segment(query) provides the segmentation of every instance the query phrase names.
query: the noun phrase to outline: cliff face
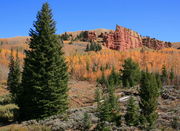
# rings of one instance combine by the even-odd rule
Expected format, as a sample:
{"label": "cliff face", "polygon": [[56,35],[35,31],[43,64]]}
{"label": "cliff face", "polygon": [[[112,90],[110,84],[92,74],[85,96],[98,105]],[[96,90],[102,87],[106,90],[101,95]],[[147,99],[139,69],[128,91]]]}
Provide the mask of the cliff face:
{"label": "cliff face", "polygon": [[146,47],[157,50],[164,48],[172,47],[170,42],[166,42],[154,39],[147,37],[142,37],[136,32],[126,28],[122,27],[118,25],[116,27],[116,30],[109,33],[104,33],[106,34],[101,35],[101,38],[103,35],[103,44],[107,47],[111,49],[123,51],[130,49],[137,48],[144,46],[148,46]]}
{"label": "cliff face", "polygon": [[164,48],[168,48],[172,46],[173,45],[169,42],[166,42],[158,40],[154,38],[147,37],[143,37],[145,38],[142,38],[143,44],[145,46],[152,49],[159,50]]}
{"label": "cliff face", "polygon": [[117,29],[113,32],[110,32],[108,35],[107,32],[104,36],[103,41],[104,41],[104,45],[109,48],[112,49],[123,51],[129,49],[137,48],[142,46],[142,40],[139,34],[138,33],[123,27],[117,25],[116,28]]}

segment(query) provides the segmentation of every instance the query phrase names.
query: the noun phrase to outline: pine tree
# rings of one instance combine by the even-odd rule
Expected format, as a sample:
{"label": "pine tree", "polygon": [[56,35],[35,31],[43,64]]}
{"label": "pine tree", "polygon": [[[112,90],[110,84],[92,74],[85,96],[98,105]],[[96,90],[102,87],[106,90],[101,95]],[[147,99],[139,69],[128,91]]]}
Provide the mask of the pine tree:
{"label": "pine tree", "polygon": [[162,73],[161,77],[162,81],[163,84],[167,84],[168,76],[167,72],[166,67],[164,64],[162,68]]}
{"label": "pine tree", "polygon": [[159,73],[156,73],[155,75],[157,84],[160,91],[162,90],[162,84],[161,77]]}
{"label": "pine tree", "polygon": [[99,111],[101,112],[99,114],[100,122],[105,122],[106,121],[110,122],[112,120],[111,111],[111,107],[109,106],[111,106],[109,102],[107,97],[106,96],[103,103],[102,103]]}
{"label": "pine tree", "polygon": [[116,87],[120,87],[121,81],[118,73],[114,71],[116,70],[115,69],[113,66],[110,76],[109,75],[108,80],[109,84],[114,85]]}
{"label": "pine tree", "polygon": [[37,17],[37,21],[35,21],[34,26],[35,30],[31,29],[30,32],[31,39],[29,45],[30,50],[25,50],[26,57],[24,60],[24,68],[22,78],[22,89],[23,91],[21,95],[21,102],[19,105],[20,109],[20,113],[21,119],[26,120],[31,119],[42,118],[61,113],[63,113],[68,109],[67,94],[68,89],[67,85],[68,79],[67,66],[65,60],[63,56],[62,48],[62,44],[55,33],[56,29],[55,28],[55,23],[52,17],[52,12],[47,2],[42,7],[41,11],[38,12]]}
{"label": "pine tree", "polygon": [[104,71],[102,71],[102,75],[100,79],[97,80],[98,83],[104,88],[106,88],[108,85],[109,84],[107,78],[105,76]]}
{"label": "pine tree", "polygon": [[91,120],[89,115],[86,111],[84,114],[83,123],[83,131],[89,131],[89,130],[91,126]]}
{"label": "pine tree", "polygon": [[138,64],[134,62],[131,58],[129,58],[125,60],[123,65],[123,69],[121,70],[122,74],[121,79],[122,77],[123,86],[126,87],[132,87],[138,84],[139,84],[140,79],[141,75],[140,69]]}
{"label": "pine tree", "polygon": [[119,108],[118,99],[115,95],[115,88],[111,85],[110,85],[106,88],[108,88],[108,90],[107,94],[104,99],[104,101],[99,107],[98,105],[100,113],[99,114],[100,121],[102,124],[106,121],[110,122],[114,122],[116,125],[120,125],[121,123],[121,117],[119,113],[120,109]]}
{"label": "pine tree", "polygon": [[173,84],[174,76],[174,72],[172,67],[170,73],[169,78],[171,82],[171,84]]}
{"label": "pine tree", "polygon": [[70,37],[67,33],[66,31],[63,35],[62,33],[61,39],[64,40],[69,40]]}
{"label": "pine tree", "polygon": [[90,66],[89,61],[86,61],[86,70],[89,71],[90,70]]}
{"label": "pine tree", "polygon": [[14,60],[13,54],[13,50],[11,50],[10,62],[9,67],[9,71],[7,83],[8,88],[12,95],[13,99],[14,102],[17,103],[18,103],[18,101],[19,99],[18,100],[19,94],[21,89],[20,88],[21,77],[20,64],[18,54],[18,50],[16,54],[16,59]]}
{"label": "pine tree", "polygon": [[139,104],[141,111],[140,117],[140,121],[144,127],[145,128],[149,129],[154,127],[156,123],[156,121],[158,117],[158,115],[156,111],[158,103],[159,92],[159,88],[155,77],[154,74],[153,74],[146,72],[142,72],[142,76],[140,84],[140,88],[139,92],[140,100]]}
{"label": "pine tree", "polygon": [[127,125],[131,126],[135,126],[138,125],[139,121],[139,109],[135,102],[134,98],[131,96],[129,100],[128,99],[127,111],[125,115],[125,120]]}
{"label": "pine tree", "polygon": [[101,91],[99,87],[97,87],[95,93],[95,102],[97,102],[98,106],[100,104],[101,96]]}
{"label": "pine tree", "polygon": [[86,50],[86,52],[90,51],[90,47],[89,44],[87,44],[85,52]]}
{"label": "pine tree", "polygon": [[113,110],[117,110],[115,111],[119,110],[118,101],[117,102],[118,99],[115,95],[115,89],[113,85],[110,85],[106,88],[108,88],[108,100],[110,104],[110,108]]}
{"label": "pine tree", "polygon": [[[13,55],[13,51],[11,48],[11,52],[9,66],[9,70],[7,82],[7,86],[9,90],[11,90],[11,89],[13,86],[13,81],[14,77],[13,79],[14,75],[14,63],[15,63]],[[12,91],[10,91],[10,92],[11,92]]]}

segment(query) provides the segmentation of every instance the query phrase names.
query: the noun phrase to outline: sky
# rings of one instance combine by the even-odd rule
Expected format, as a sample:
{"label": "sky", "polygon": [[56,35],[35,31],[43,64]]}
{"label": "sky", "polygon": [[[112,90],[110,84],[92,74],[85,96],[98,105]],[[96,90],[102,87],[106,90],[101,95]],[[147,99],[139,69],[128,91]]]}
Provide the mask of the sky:
{"label": "sky", "polygon": [[57,34],[74,31],[83,30],[87,30],[100,28],[111,29],[115,29],[116,24],[120,25],[138,32],[143,36],[148,36],[162,40],[166,41],[175,42],[180,42],[180,0],[0,0],[0,38],[3,38],[19,36],[28,36],[30,28],[32,28],[33,23],[36,19],[37,12],[41,9],[43,3],[48,2],[53,11],[54,19],[57,24]]}

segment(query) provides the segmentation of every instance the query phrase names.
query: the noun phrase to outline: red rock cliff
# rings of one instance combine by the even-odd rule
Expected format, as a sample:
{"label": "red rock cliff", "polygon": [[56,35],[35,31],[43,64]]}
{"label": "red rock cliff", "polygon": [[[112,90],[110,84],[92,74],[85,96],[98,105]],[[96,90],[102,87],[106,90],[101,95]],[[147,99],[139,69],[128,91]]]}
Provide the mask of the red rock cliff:
{"label": "red rock cliff", "polygon": [[110,34],[105,34],[104,37],[103,42],[104,40],[104,45],[109,48],[112,49],[123,51],[129,49],[137,48],[142,46],[142,39],[140,35],[138,33],[131,30],[117,25],[116,28],[117,29],[113,32],[108,33]]}
{"label": "red rock cliff", "polygon": [[131,30],[118,25],[116,26],[116,30],[109,33],[101,34],[101,36],[103,39],[103,44],[107,47],[111,49],[123,51],[130,49],[137,48],[144,46],[145,46],[152,49],[159,50],[163,48],[166,48],[171,47],[171,43],[170,42],[166,42],[162,41],[152,38],[146,37],[142,37],[136,32]]}
{"label": "red rock cliff", "polygon": [[147,37],[143,37],[142,39],[143,41],[143,45],[147,47],[152,49],[159,50],[163,48],[168,48],[172,46],[170,42],[161,41],[154,38]]}

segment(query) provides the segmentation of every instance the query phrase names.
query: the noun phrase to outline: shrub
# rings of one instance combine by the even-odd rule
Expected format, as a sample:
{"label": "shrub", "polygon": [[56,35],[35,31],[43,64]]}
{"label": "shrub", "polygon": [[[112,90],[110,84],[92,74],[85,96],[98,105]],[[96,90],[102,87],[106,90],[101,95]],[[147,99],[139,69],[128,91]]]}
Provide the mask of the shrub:
{"label": "shrub", "polygon": [[178,117],[174,117],[172,123],[171,124],[172,128],[177,129],[177,130],[180,129],[180,123],[178,121]]}
{"label": "shrub", "polygon": [[10,94],[6,95],[0,96],[0,105],[10,104],[12,101],[12,96]]}
{"label": "shrub", "polygon": [[13,104],[8,104],[6,105],[0,105],[0,122],[4,122],[3,123],[12,121],[16,119],[17,117],[17,113],[18,109],[19,109],[17,105]]}
{"label": "shrub", "polygon": [[88,131],[90,129],[91,125],[91,119],[88,113],[86,113],[88,112],[84,113],[83,124],[83,131]]}
{"label": "shrub", "polygon": [[22,127],[18,125],[13,125],[13,126],[2,128],[2,131],[51,131],[51,128],[46,126],[37,125],[33,125],[26,127]]}

